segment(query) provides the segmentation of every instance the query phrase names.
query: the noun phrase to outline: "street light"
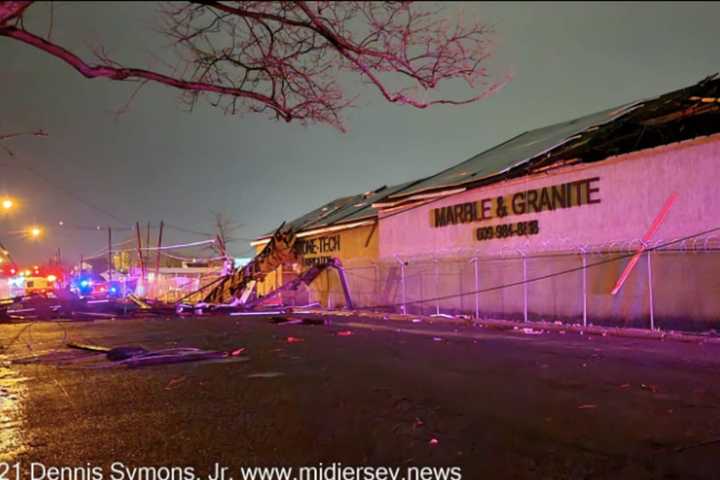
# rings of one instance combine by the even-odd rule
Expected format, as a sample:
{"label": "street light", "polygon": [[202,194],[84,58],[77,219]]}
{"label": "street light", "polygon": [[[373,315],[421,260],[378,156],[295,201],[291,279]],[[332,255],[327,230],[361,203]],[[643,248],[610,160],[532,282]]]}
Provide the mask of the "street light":
{"label": "street light", "polygon": [[4,211],[8,211],[13,208],[14,204],[13,200],[9,198],[6,198],[2,200],[2,208]]}
{"label": "street light", "polygon": [[36,239],[40,237],[42,233],[42,229],[38,226],[32,226],[29,231],[31,238]]}

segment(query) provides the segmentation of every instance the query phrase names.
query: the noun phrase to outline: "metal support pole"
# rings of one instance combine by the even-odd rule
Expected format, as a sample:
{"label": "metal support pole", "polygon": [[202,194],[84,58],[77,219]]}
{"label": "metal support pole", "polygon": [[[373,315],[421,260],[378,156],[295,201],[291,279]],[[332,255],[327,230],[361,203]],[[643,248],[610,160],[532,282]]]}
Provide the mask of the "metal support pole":
{"label": "metal support pole", "polygon": [[528,322],[528,294],[527,271],[527,258],[523,253],[522,257],[523,261],[523,285],[524,307],[524,322]]}
{"label": "metal support pole", "polygon": [[346,274],[346,271],[338,259],[334,259],[334,265],[338,273],[345,301],[346,308],[351,310],[355,308],[354,307]]}
{"label": "metal support pole", "polygon": [[401,314],[407,314],[406,301],[406,282],[405,263],[403,260],[396,256],[396,260],[400,263],[401,277]]}
{"label": "metal support pole", "polygon": [[582,254],[582,284],[583,306],[583,326],[587,328],[587,310],[588,304],[587,281],[587,258],[586,253],[583,249]]}
{"label": "metal support pole", "polygon": [[418,305],[419,309],[419,314],[424,316],[424,306],[425,308],[424,301],[424,269],[417,273],[419,279],[418,281],[419,301]]}
{"label": "metal support pole", "polygon": [[650,324],[650,329],[653,330],[655,329],[654,314],[654,300],[653,287],[652,264],[652,250],[647,253],[647,261],[648,283],[649,302]]}
{"label": "metal support pole", "polygon": [[401,264],[401,269],[402,291],[402,313],[407,315],[407,308],[406,303],[407,299],[406,282],[406,277],[405,264],[403,261]]}
{"label": "metal support pole", "polygon": [[375,280],[374,285],[374,289],[375,297],[374,304],[378,304],[384,301],[381,296],[382,289],[381,282],[381,275],[380,266],[376,263],[374,263]]}
{"label": "metal support pole", "polygon": [[480,289],[479,284],[479,262],[477,257],[474,257],[472,260],[474,270],[475,290],[475,319],[479,319],[479,305],[480,307],[479,292]]}
{"label": "metal support pole", "polygon": [[439,260],[436,258],[433,259],[434,265],[435,287],[435,293],[436,301],[435,299],[436,314],[439,315],[440,313],[440,302],[438,298],[440,290],[439,271]]}

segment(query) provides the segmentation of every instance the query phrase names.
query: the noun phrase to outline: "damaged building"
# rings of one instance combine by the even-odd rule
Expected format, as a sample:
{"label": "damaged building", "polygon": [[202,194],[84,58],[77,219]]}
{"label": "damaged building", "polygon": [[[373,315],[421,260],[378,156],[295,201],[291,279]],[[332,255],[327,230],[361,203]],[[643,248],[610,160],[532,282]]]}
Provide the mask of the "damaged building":
{"label": "damaged building", "polygon": [[[715,210],[720,203],[720,80],[715,75],[689,87],[561,123],[526,132],[435,175],[401,185],[333,201],[290,223],[298,234],[295,250],[298,260],[275,271],[259,287],[261,293],[270,291],[316,262],[334,256],[344,263],[355,307],[411,313],[452,313],[484,318],[539,319],[629,326],[695,329],[714,327],[720,319],[720,227]],[[329,308],[343,306],[336,273],[329,271],[310,285],[303,300],[316,301]],[[636,253],[641,256],[621,284],[617,282]],[[264,236],[253,243],[259,248],[268,239]]]}
{"label": "damaged building", "polygon": [[[388,187],[384,186],[371,191],[334,200],[288,223],[286,227],[298,236],[293,245],[294,259],[269,273],[257,288],[258,295],[263,296],[298,277],[301,273],[314,265],[326,262],[332,258],[338,259],[347,271],[360,275],[364,274],[374,278],[379,255],[378,214],[373,204],[385,199],[390,195],[400,191],[409,184]],[[331,308],[344,305],[340,279],[336,271],[326,270],[306,288],[283,294],[282,301],[289,304],[302,305],[316,302]],[[362,306],[373,302],[377,294],[372,285],[361,285],[357,282],[352,283],[353,298]],[[268,233],[251,243],[259,253],[270,241],[272,234]]]}

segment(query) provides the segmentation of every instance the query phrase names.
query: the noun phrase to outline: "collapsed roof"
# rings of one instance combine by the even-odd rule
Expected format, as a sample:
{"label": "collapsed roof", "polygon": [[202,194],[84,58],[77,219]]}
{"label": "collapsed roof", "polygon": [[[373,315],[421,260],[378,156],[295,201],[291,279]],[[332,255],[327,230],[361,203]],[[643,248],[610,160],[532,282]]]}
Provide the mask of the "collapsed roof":
{"label": "collapsed roof", "polygon": [[564,165],[575,162],[592,162],[615,155],[680,141],[720,131],[720,80],[717,73],[694,85],[656,97],[631,103],[561,123],[526,132],[459,164],[411,185],[388,196],[388,200],[375,204],[380,208],[394,207],[411,200],[432,197],[450,189],[465,189],[496,182],[513,177],[522,176],[557,165]]}
{"label": "collapsed roof", "polygon": [[[376,219],[378,209],[401,208],[433,198],[563,165],[601,160],[611,156],[720,132],[720,79],[717,74],[708,77],[694,85],[659,96],[626,104],[572,120],[526,132],[435,175],[391,187],[385,186],[373,191],[336,199],[288,223],[294,232],[306,232],[334,226],[349,226],[361,221]],[[267,239],[272,235],[267,233],[260,239]]]}
{"label": "collapsed roof", "polygon": [[[402,190],[415,182],[410,182],[393,186],[383,186],[375,190],[360,194],[338,198],[284,225],[295,232],[305,232],[337,225],[351,224],[365,220],[371,220],[377,218],[377,211],[372,205],[384,200],[390,195]],[[269,233],[260,237],[264,239],[268,238],[273,234]]]}

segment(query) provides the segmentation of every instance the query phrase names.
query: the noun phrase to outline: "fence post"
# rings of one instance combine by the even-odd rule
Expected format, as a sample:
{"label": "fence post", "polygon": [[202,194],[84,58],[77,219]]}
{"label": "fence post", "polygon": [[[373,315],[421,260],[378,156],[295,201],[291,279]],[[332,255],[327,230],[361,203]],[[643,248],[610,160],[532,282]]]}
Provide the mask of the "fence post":
{"label": "fence post", "polygon": [[647,251],[647,262],[648,282],[649,302],[650,324],[650,329],[653,330],[655,329],[654,314],[654,301],[653,286],[652,263],[652,251]]}
{"label": "fence post", "polygon": [[424,270],[420,269],[416,274],[418,277],[418,282],[419,300],[418,298],[419,314],[424,316]]}
{"label": "fence post", "polygon": [[401,275],[401,314],[407,314],[406,303],[406,281],[405,262],[398,256],[396,256],[396,260],[400,263]]}
{"label": "fence post", "polygon": [[524,322],[528,323],[528,294],[527,271],[527,258],[523,251],[522,253],[523,267],[523,285],[524,307]]}
{"label": "fence post", "polygon": [[374,288],[374,297],[375,295],[374,303],[377,304],[384,302],[384,300],[381,295],[382,290],[381,281],[381,276],[380,267],[377,262],[373,262],[375,275]]}
{"label": "fence post", "polygon": [[475,319],[479,319],[479,262],[477,257],[475,257],[470,261],[473,265],[474,270],[475,288]]}
{"label": "fence post", "polygon": [[583,326],[587,328],[587,308],[588,304],[587,283],[587,255],[586,251],[583,247],[581,250],[582,262],[582,285],[583,307]]}
{"label": "fence post", "polygon": [[436,315],[440,315],[440,302],[438,298],[440,290],[439,271],[439,258],[433,258],[434,265],[435,287],[435,296],[436,298],[435,303],[436,311]]}

